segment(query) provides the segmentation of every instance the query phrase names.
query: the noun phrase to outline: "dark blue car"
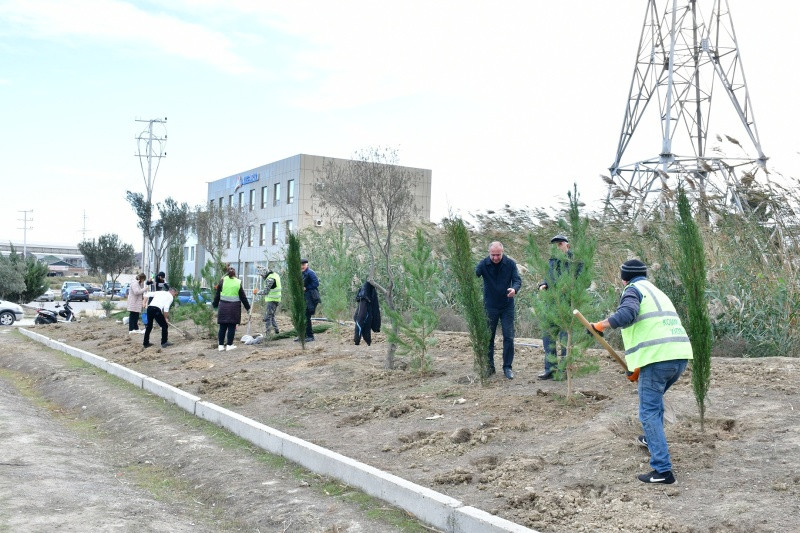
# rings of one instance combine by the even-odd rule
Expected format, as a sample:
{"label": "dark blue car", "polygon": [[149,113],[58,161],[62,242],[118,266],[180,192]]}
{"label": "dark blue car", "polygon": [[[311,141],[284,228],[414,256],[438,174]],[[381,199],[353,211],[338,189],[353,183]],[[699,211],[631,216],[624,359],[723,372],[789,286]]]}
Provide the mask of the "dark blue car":
{"label": "dark blue car", "polygon": [[[176,298],[176,304],[178,305],[191,304],[196,303],[191,290],[180,290]],[[201,289],[198,295],[200,302],[209,304],[213,301],[213,296],[212,292],[208,289]]]}

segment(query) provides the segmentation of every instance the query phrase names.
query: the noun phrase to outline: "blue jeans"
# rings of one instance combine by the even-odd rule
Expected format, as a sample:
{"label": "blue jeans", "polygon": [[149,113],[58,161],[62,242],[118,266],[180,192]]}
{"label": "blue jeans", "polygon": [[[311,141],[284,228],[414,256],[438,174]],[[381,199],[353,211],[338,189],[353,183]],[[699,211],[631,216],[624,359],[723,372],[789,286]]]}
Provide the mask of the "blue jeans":
{"label": "blue jeans", "polygon": [[487,308],[488,325],[491,334],[488,354],[489,370],[495,370],[494,357],[495,337],[498,320],[501,324],[503,336],[503,370],[511,369],[514,356],[514,329],[515,309],[513,302],[501,309],[495,309]]}
{"label": "blue jeans", "polygon": [[651,456],[650,461],[651,468],[660,473],[672,470],[672,466],[668,449],[663,423],[664,407],[663,397],[665,392],[677,381],[686,368],[688,363],[687,359],[679,359],[654,363],[641,367],[638,383],[639,405],[639,416]]}
{"label": "blue jeans", "polygon": [[[547,331],[542,334],[542,338],[544,353],[544,370],[546,374],[554,371],[557,369],[558,363],[553,360],[556,356],[556,344],[554,340]],[[566,348],[567,336],[566,332],[559,332],[559,339],[562,345],[561,358],[566,357]]]}

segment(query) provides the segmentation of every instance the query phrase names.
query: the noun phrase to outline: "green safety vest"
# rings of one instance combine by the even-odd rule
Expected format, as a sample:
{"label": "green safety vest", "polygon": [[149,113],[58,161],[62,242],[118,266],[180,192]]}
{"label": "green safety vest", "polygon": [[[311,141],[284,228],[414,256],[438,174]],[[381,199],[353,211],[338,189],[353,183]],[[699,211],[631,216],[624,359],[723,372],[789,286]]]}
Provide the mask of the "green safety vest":
{"label": "green safety vest", "polygon": [[643,294],[638,315],[632,324],[622,328],[622,337],[625,348],[626,362],[629,372],[656,362],[680,359],[693,359],[693,353],[689,338],[671,301],[665,294],[649,281],[643,279],[631,284]]}
{"label": "green safety vest", "polygon": [[237,278],[231,278],[226,276],[223,280],[220,298],[223,301],[239,301],[239,291],[241,287],[241,281]]}
{"label": "green safety vest", "polygon": [[267,279],[274,279],[275,284],[265,297],[265,301],[280,302],[282,297],[282,292],[280,276],[274,272],[271,272],[267,277]]}

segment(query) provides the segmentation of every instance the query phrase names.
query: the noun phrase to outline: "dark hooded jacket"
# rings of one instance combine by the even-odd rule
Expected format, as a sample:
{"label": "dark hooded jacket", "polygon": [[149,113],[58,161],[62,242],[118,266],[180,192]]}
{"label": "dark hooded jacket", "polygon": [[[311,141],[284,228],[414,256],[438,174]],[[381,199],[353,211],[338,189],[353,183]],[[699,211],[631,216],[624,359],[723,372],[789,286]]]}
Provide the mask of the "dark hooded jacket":
{"label": "dark hooded jacket", "polygon": [[355,324],[354,339],[354,344],[359,345],[362,337],[367,345],[371,345],[371,332],[379,332],[381,325],[381,317],[377,291],[369,282],[365,282],[362,286],[357,295],[356,300],[358,304],[354,317]]}

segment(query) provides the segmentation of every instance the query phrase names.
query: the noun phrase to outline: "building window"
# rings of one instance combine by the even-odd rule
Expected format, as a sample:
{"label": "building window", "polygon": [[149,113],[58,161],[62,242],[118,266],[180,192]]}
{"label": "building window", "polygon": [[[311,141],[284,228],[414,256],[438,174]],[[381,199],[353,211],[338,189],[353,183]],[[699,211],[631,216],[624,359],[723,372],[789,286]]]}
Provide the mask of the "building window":
{"label": "building window", "polygon": [[273,245],[277,245],[278,243],[279,222],[273,222],[272,225],[272,233],[271,244]]}
{"label": "building window", "polygon": [[294,228],[293,220],[287,220],[286,223],[286,231],[287,241],[288,239],[288,235],[293,232]]}
{"label": "building window", "polygon": [[231,207],[233,206],[233,196],[232,194],[228,196],[228,206]]}
{"label": "building window", "polygon": [[189,247],[184,247],[183,250],[183,260],[185,261],[189,260]]}
{"label": "building window", "polygon": [[268,187],[264,185],[261,189],[261,208],[263,209],[267,207],[268,196],[267,191]]}
{"label": "building window", "polygon": [[218,203],[219,209],[221,209],[223,208],[223,204],[224,198],[220,197],[219,200],[219,205]]}
{"label": "building window", "polygon": [[232,234],[231,230],[228,230],[227,233],[227,248],[230,249],[231,247],[231,238]]}
{"label": "building window", "polygon": [[255,200],[256,190],[254,189],[250,189],[249,194],[249,209],[250,211],[254,210],[255,206]]}
{"label": "building window", "polygon": [[248,247],[252,247],[253,237],[253,226],[248,226],[247,231],[247,243]]}
{"label": "building window", "polygon": [[195,246],[191,246],[193,247],[190,247],[190,261],[194,261],[195,259]]}
{"label": "building window", "polygon": [[266,245],[266,224],[262,224],[260,225],[259,246],[263,246]]}
{"label": "building window", "polygon": [[287,185],[287,204],[291,204],[294,202],[295,194],[295,180],[288,180]]}
{"label": "building window", "polygon": [[281,189],[280,184],[281,183],[275,183],[274,185],[273,198],[273,204],[274,206],[278,206],[280,202]]}
{"label": "building window", "polygon": [[240,208],[243,207],[244,203],[244,192],[239,192],[238,197],[238,205]]}

